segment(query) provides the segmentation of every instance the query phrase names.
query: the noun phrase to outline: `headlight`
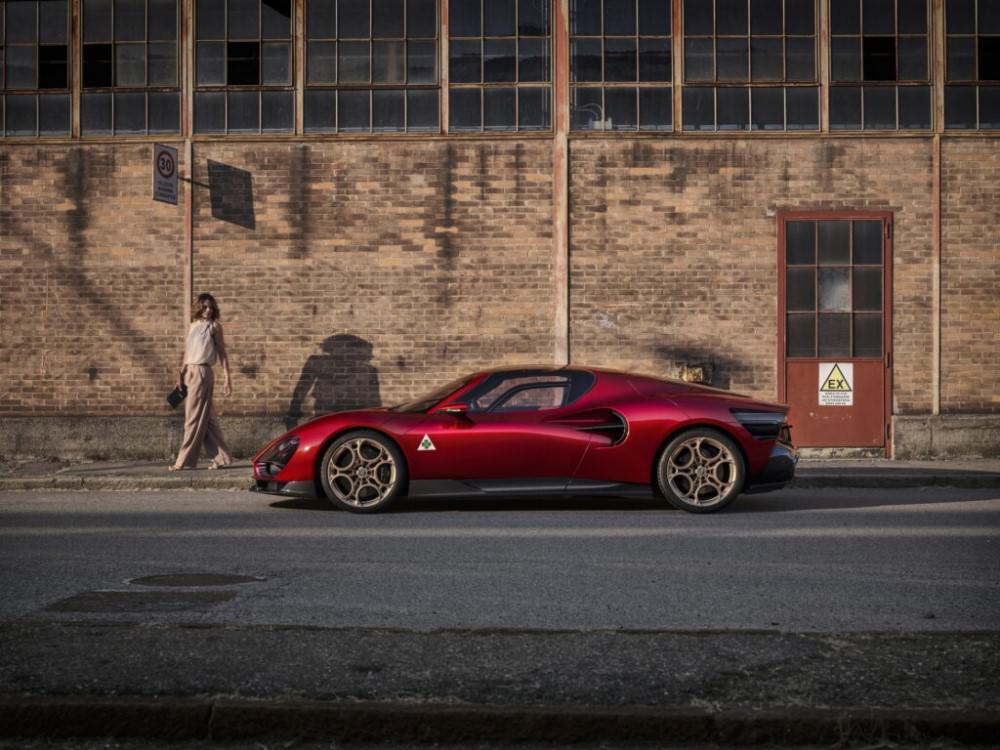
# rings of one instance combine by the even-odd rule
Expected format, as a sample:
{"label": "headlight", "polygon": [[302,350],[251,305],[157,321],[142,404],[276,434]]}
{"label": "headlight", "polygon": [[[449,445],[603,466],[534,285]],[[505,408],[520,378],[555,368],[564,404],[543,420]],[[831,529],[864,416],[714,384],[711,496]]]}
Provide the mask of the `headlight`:
{"label": "headlight", "polygon": [[281,441],[270,455],[265,459],[267,462],[277,464],[282,467],[287,464],[297,448],[299,444],[299,436],[293,436]]}

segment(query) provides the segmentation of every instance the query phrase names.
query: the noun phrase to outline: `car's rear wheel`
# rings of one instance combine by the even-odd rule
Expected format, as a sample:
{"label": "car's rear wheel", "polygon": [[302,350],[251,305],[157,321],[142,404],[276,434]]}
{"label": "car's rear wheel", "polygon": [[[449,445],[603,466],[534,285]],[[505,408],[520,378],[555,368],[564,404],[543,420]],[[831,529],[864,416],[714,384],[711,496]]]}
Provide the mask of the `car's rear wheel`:
{"label": "car's rear wheel", "polygon": [[745,478],[745,465],[741,452],[733,440],[719,431],[709,428],[695,428],[678,434],[665,446],[657,462],[656,475],[658,488],[671,505],[688,512],[703,513],[718,511],[733,501],[742,489]]}
{"label": "car's rear wheel", "polygon": [[366,430],[348,432],[336,439],[325,452],[321,464],[321,482],[328,499],[337,507],[353,512],[370,513],[385,510],[400,494],[406,483],[406,467],[404,458],[399,448],[389,439],[377,432]]}

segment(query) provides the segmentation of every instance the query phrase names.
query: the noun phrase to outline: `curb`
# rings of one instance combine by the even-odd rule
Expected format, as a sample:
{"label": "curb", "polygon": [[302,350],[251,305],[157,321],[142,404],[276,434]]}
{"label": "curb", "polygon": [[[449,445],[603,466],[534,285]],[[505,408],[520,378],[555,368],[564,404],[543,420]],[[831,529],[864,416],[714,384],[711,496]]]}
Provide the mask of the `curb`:
{"label": "curb", "polygon": [[350,741],[431,741],[455,743],[473,741],[535,741],[562,742],[642,740],[690,742],[820,744],[854,741],[898,741],[949,740],[990,745],[1000,733],[1000,712],[980,711],[794,707],[762,710],[715,710],[695,707],[647,706],[492,706],[396,703],[335,703],[303,700],[261,701],[225,698],[206,699],[99,697],[0,697],[0,737],[137,737],[151,739],[192,739],[241,740],[264,737]]}

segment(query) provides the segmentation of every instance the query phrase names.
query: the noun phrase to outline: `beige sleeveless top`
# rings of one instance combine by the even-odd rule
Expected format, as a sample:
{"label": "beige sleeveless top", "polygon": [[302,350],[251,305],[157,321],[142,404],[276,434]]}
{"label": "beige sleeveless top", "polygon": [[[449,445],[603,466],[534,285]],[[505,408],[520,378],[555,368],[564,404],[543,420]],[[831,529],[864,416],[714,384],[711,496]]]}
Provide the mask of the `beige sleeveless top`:
{"label": "beige sleeveless top", "polygon": [[214,322],[206,320],[195,320],[190,326],[186,341],[184,364],[197,365],[212,365],[216,362],[217,354],[213,336]]}

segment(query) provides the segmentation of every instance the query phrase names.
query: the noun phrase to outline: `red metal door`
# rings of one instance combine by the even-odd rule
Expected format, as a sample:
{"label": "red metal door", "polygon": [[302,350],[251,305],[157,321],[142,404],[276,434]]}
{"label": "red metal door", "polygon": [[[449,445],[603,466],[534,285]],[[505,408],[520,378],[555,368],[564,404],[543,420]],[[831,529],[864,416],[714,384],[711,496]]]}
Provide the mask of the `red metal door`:
{"label": "red metal door", "polygon": [[861,447],[889,449],[888,433],[891,381],[891,213],[833,213],[782,212],[778,217],[779,287],[778,348],[779,398],[790,405],[789,419],[796,444],[802,447]]}

